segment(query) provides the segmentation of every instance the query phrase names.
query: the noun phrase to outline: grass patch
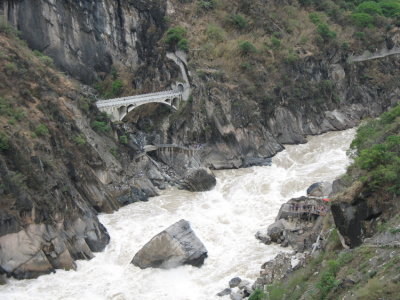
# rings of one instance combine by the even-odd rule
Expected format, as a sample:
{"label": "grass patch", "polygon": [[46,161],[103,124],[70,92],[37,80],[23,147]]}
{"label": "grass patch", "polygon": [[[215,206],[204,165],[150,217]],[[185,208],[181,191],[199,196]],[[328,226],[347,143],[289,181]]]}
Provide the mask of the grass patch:
{"label": "grass patch", "polygon": [[41,124],[39,125],[35,128],[34,133],[38,136],[43,136],[41,137],[46,136],[50,134],[48,133],[50,133],[48,128],[45,124]]}

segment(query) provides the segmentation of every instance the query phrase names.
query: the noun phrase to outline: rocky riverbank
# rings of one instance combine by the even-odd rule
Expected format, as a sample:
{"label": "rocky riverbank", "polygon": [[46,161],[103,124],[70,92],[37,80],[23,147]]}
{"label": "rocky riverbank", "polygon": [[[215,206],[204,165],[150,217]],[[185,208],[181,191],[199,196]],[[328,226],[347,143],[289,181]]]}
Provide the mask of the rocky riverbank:
{"label": "rocky riverbank", "polygon": [[266,286],[278,281],[285,279],[290,274],[296,270],[302,268],[311,257],[317,255],[321,249],[325,247],[326,241],[330,234],[329,230],[324,230],[323,225],[324,219],[330,212],[330,200],[328,197],[332,196],[332,183],[326,182],[316,182],[307,189],[307,196],[291,199],[282,205],[276,218],[274,223],[267,228],[257,232],[255,236],[261,242],[267,245],[274,243],[279,244],[283,247],[291,247],[293,252],[279,254],[273,259],[264,263],[261,267],[260,275],[254,283],[248,282],[239,278],[233,278],[229,283],[229,287],[216,295],[223,296],[229,295],[232,300],[239,300],[247,298],[256,290],[264,290]]}

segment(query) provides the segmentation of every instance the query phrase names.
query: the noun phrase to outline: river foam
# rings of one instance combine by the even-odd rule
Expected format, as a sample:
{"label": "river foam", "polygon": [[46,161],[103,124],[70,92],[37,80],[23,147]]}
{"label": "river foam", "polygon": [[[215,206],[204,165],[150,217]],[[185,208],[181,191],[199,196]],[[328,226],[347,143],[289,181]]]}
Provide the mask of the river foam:
{"label": "river foam", "polygon": [[[0,287],[0,299],[60,299],[193,300],[228,299],[216,297],[216,293],[227,287],[228,281],[236,276],[253,280],[257,277],[262,263],[272,258],[284,249],[274,245],[265,246],[255,239],[254,234],[260,229],[265,228],[273,222],[282,203],[293,197],[304,195],[307,187],[317,181],[331,181],[343,173],[350,162],[346,152],[355,132],[354,128],[341,132],[333,132],[318,136],[309,137],[309,143],[301,145],[290,146],[273,158],[273,165],[269,167],[255,167],[246,169],[217,171],[217,186],[213,191],[201,193],[193,193],[171,189],[145,203],[137,203],[127,206],[112,214],[99,216],[100,220],[108,230],[112,240],[103,253],[96,253],[95,258],[89,261],[77,261],[78,271],[65,271],[59,270],[54,274],[42,276],[34,280],[9,280],[8,284]],[[185,266],[170,270],[150,269],[141,270],[130,263],[135,253],[156,234],[183,218],[190,222],[195,232],[207,248],[209,256],[201,268]]]}

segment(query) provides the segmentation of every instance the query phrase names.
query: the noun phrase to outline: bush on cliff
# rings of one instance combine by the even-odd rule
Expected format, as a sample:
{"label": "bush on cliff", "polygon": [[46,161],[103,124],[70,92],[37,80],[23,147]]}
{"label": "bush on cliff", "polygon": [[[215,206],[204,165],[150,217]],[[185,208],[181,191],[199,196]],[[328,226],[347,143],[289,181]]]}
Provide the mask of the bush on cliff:
{"label": "bush on cliff", "polygon": [[188,51],[188,41],[186,38],[187,32],[185,28],[178,26],[169,29],[166,34],[165,42],[169,47],[170,48],[176,48],[183,51]]}
{"label": "bush on cliff", "polygon": [[250,295],[249,300],[263,300],[267,299],[266,295],[262,290],[258,289],[257,289]]}
{"label": "bush on cliff", "polygon": [[356,137],[352,143],[351,147],[356,150],[359,156],[356,159],[356,166],[364,171],[363,179],[371,191],[382,189],[400,195],[400,137],[399,133],[400,123],[400,105],[397,105],[396,107],[382,115],[379,119],[371,121],[359,128]]}
{"label": "bush on cliff", "polygon": [[3,151],[5,151],[9,149],[9,140],[7,136],[5,134],[1,133],[0,134],[0,152]]}

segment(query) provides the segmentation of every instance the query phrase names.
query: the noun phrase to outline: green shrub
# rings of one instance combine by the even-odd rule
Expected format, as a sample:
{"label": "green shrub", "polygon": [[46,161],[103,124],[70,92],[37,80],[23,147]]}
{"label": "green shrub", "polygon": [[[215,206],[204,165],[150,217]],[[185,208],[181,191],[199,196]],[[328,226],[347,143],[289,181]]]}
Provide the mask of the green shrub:
{"label": "green shrub", "polygon": [[320,23],[317,27],[317,31],[321,37],[322,37],[324,41],[328,41],[336,38],[336,32],[331,30],[330,29],[328,25],[324,23]]}
{"label": "green shrub", "polygon": [[165,42],[170,48],[177,48],[183,51],[188,51],[188,42],[186,38],[187,31],[183,27],[177,26],[172,28],[171,28],[167,31],[166,35]]}
{"label": "green shrub", "polygon": [[213,24],[210,24],[207,26],[206,33],[209,39],[219,42],[221,42],[225,39],[225,35],[223,30],[222,28],[218,26]]}
{"label": "green shrub", "polygon": [[16,65],[13,62],[9,62],[5,64],[5,72],[9,75],[11,75],[17,73],[18,69]]}
{"label": "green shrub", "polygon": [[114,81],[115,80],[119,78],[119,74],[117,68],[114,66],[111,67],[111,71],[110,73]]}
{"label": "green shrub", "polygon": [[355,36],[356,39],[360,40],[364,40],[366,36],[367,35],[363,32],[355,32],[354,36]]}
{"label": "green shrub", "polygon": [[251,42],[247,41],[240,41],[238,44],[239,51],[242,56],[247,56],[251,54],[253,54],[257,52],[257,49]]}
{"label": "green shrub", "polygon": [[400,15],[400,2],[395,0],[387,0],[385,1],[381,1],[379,4],[382,10],[383,15],[384,15],[387,17],[399,17]]}
{"label": "green shrub", "polygon": [[113,97],[121,95],[123,90],[123,84],[121,80],[117,79],[112,83],[111,92]]}
{"label": "green shrub", "polygon": [[268,293],[268,297],[266,298],[260,298],[262,299],[275,300],[279,300],[284,299],[285,295],[285,289],[278,285],[271,285],[270,287],[269,285],[267,289]]}
{"label": "green shrub", "polygon": [[349,50],[350,46],[348,42],[343,42],[341,46],[341,49],[346,50],[344,51]]}
{"label": "green shrub", "polygon": [[211,10],[215,8],[216,8],[217,4],[218,4],[217,0],[201,0],[197,2],[199,7],[200,8],[204,10]]}
{"label": "green shrub", "polygon": [[9,141],[8,137],[5,134],[1,133],[0,134],[0,151],[3,152],[1,151],[6,151],[10,148]]}
{"label": "green shrub", "polygon": [[78,145],[82,145],[86,144],[86,140],[85,136],[81,134],[82,135],[77,135],[73,137],[73,141]]}
{"label": "green shrub", "polygon": [[118,159],[120,156],[120,154],[117,148],[112,148],[111,147],[110,152],[114,157]]}
{"label": "green shrub", "polygon": [[188,52],[189,48],[189,44],[187,39],[185,38],[183,39],[182,39],[178,42],[177,47],[179,50],[183,51]]}
{"label": "green shrub", "polygon": [[356,26],[363,27],[369,27],[373,25],[374,21],[375,20],[373,16],[367,13],[354,13],[350,15],[353,22]]}
{"label": "green shrub", "polygon": [[90,109],[90,99],[84,97],[80,97],[82,98],[79,98],[78,102],[78,106],[83,112],[88,113]]}
{"label": "green shrub", "polygon": [[52,66],[53,64],[53,59],[45,55],[41,52],[37,50],[35,50],[34,49],[33,54],[39,58],[41,62],[42,62],[46,65],[48,66]]}
{"label": "green shrub", "polygon": [[121,144],[126,144],[124,145],[128,144],[128,137],[125,135],[123,135],[119,137],[119,140]]}
{"label": "green shrub", "polygon": [[248,21],[243,15],[239,14],[230,14],[228,18],[228,22],[233,26],[240,30],[241,30],[245,29],[248,25],[249,23]]}
{"label": "green shrub", "polygon": [[14,113],[14,109],[10,100],[5,98],[0,97],[0,115],[7,116],[12,116]]}
{"label": "green shrub", "polygon": [[286,56],[285,54],[284,61],[285,63],[290,65],[293,64],[299,60],[299,56],[294,52],[293,51],[289,51],[289,52]]}
{"label": "green shrub", "polygon": [[309,17],[312,23],[314,23],[316,25],[322,22],[320,14],[315,12],[313,12],[309,14]]}
{"label": "green shrub", "polygon": [[337,280],[336,279],[336,273],[340,270],[340,266],[338,262],[334,260],[330,260],[329,262],[328,260],[328,265],[327,270],[324,271],[321,275],[319,282],[317,282],[317,287],[319,290],[321,298],[319,299],[325,299],[329,292],[341,282]]}
{"label": "green shrub", "polygon": [[364,13],[372,15],[382,15],[382,10],[379,3],[378,3],[374,1],[368,1],[362,3],[357,6],[355,11],[358,13]]}
{"label": "green shrub", "polygon": [[383,114],[378,120],[373,120],[362,126],[358,129],[356,137],[351,144],[351,148],[356,149],[359,155],[355,161],[355,165],[365,172],[364,179],[366,186],[371,190],[385,190],[396,194],[400,194],[400,137],[396,129],[400,124],[400,105],[397,105],[396,107]]}
{"label": "green shrub", "polygon": [[7,23],[3,18],[4,17],[0,16],[0,33],[2,33],[10,37],[18,37],[20,34],[20,32],[12,26]]}
{"label": "green shrub", "polygon": [[36,127],[35,131],[34,131],[37,136],[45,136],[49,134],[50,133],[48,128],[45,124],[41,124]]}
{"label": "green shrub", "polygon": [[249,300],[263,300],[267,299],[266,296],[265,292],[260,289],[256,289],[250,296],[248,299]]}
{"label": "green shrub", "polygon": [[273,38],[272,36],[270,40],[271,42],[271,47],[274,49],[279,49],[281,46],[281,40],[273,36]]}
{"label": "green shrub", "polygon": [[101,121],[95,121],[91,123],[91,127],[97,132],[104,133],[109,132],[111,129],[107,122]]}

